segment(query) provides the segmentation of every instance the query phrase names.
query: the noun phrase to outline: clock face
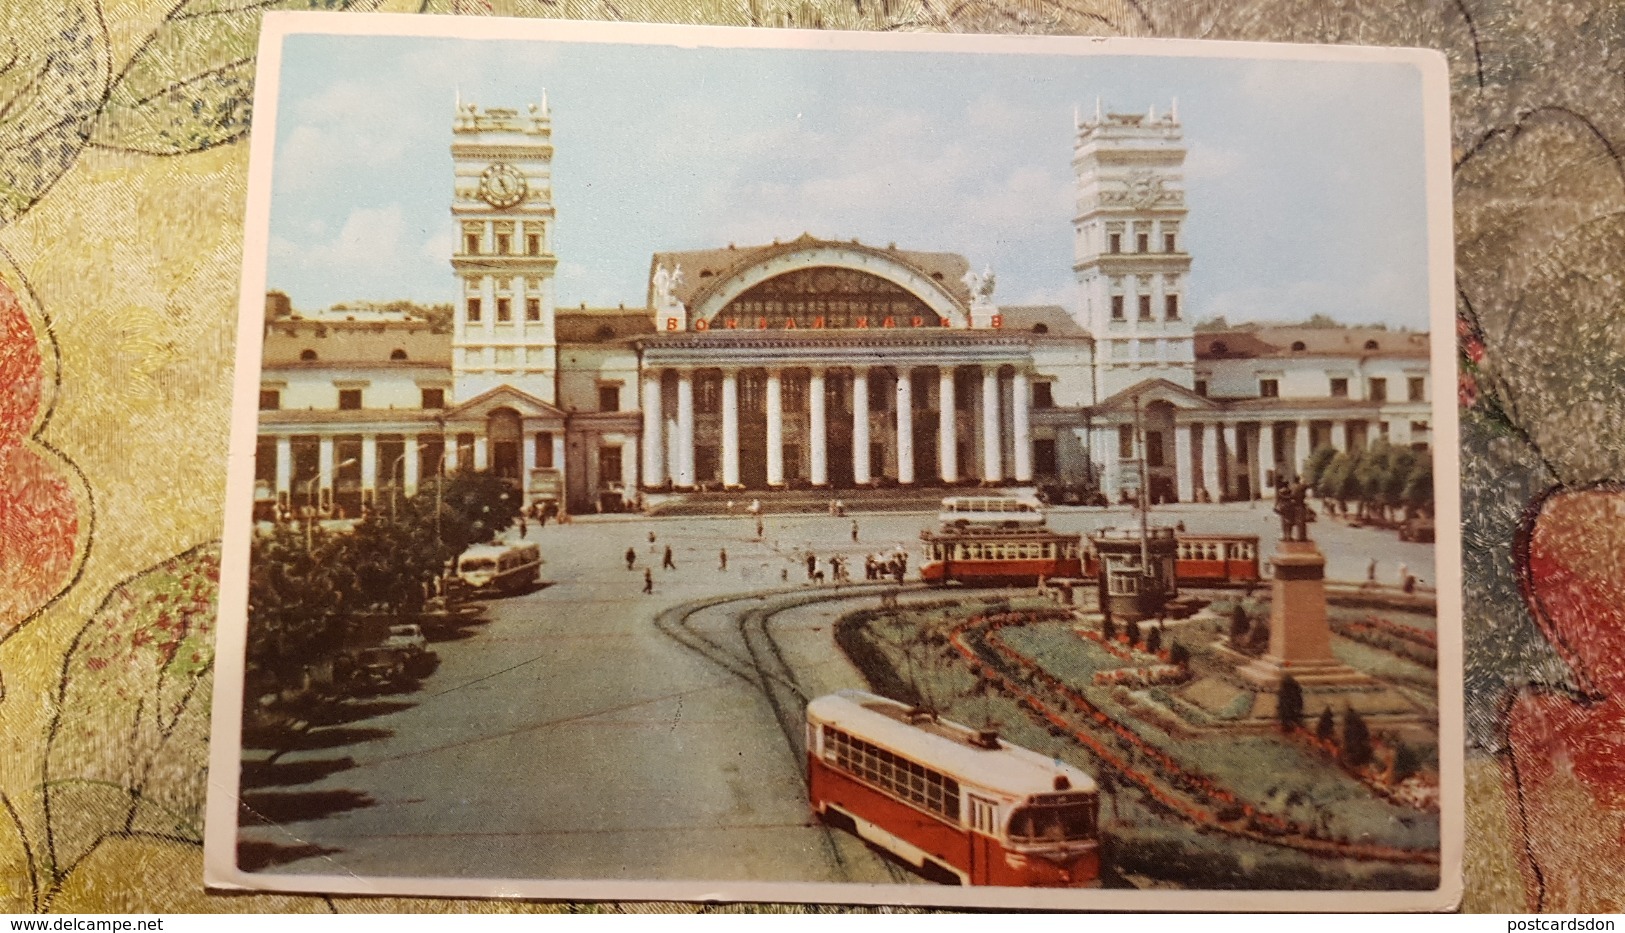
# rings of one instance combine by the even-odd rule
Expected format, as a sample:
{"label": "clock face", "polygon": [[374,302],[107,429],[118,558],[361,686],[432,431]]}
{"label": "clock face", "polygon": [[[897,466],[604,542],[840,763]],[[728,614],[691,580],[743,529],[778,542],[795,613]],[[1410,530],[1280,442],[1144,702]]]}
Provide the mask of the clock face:
{"label": "clock face", "polygon": [[495,163],[487,168],[481,175],[479,187],[479,196],[493,207],[506,208],[517,204],[525,198],[527,191],[526,180],[522,173],[512,165],[505,163]]}

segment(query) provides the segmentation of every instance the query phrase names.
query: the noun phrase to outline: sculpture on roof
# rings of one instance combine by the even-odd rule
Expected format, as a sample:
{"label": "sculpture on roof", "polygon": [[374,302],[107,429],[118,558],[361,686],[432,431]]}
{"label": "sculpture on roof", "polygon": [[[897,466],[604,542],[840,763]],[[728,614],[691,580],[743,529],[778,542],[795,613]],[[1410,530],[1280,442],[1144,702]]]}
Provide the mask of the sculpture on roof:
{"label": "sculpture on roof", "polygon": [[991,266],[986,266],[984,272],[979,275],[973,271],[967,271],[962,280],[971,294],[973,305],[982,305],[991,303],[991,299],[995,286],[996,278]]}
{"label": "sculpture on roof", "polygon": [[684,276],[680,264],[676,264],[670,271],[663,265],[657,266],[652,279],[654,309],[658,327],[664,330],[686,330],[686,307],[676,296],[676,290],[682,286]]}

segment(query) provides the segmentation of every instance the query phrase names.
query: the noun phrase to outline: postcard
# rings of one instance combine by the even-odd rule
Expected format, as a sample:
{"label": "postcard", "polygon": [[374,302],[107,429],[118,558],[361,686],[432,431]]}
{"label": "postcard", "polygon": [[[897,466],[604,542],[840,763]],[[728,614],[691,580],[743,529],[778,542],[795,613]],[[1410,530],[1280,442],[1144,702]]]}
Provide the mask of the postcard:
{"label": "postcard", "polygon": [[1446,69],[1436,52],[1059,38],[838,33],[430,17],[270,13],[262,36],[242,292],[206,854],[211,887],[266,890],[588,899],[696,899],[1094,909],[1445,910],[1459,899],[1462,844],[1461,598]]}

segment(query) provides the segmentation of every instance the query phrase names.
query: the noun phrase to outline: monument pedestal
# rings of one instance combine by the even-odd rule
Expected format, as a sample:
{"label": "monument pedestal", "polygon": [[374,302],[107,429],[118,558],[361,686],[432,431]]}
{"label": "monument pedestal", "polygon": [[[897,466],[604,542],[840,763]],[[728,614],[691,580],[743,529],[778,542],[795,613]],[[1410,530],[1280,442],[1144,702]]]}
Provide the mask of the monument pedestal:
{"label": "monument pedestal", "polygon": [[1246,680],[1264,689],[1276,691],[1285,676],[1290,675],[1303,687],[1347,687],[1374,684],[1373,679],[1336,659],[1331,650],[1324,581],[1325,558],[1312,541],[1290,541],[1282,540],[1271,559],[1274,569],[1271,604],[1270,641],[1266,655],[1239,668],[1237,672]]}

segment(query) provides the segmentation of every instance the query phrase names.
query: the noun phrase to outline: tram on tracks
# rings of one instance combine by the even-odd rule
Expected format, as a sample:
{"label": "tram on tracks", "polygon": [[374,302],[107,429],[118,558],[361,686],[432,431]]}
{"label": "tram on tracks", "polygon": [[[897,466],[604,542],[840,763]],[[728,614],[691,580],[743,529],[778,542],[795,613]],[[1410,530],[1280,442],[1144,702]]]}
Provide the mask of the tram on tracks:
{"label": "tram on tracks", "polygon": [[1099,878],[1098,791],[1093,779],[1080,769],[1010,743],[998,737],[879,696],[849,689],[814,699],[807,706],[808,801],[820,821],[842,827],[916,867],[926,877],[946,883],[972,885],[1094,887]]}
{"label": "tram on tracks", "polygon": [[[923,582],[933,585],[952,583],[975,586],[1022,586],[1035,584],[1040,579],[1095,578],[1099,571],[1099,556],[1080,533],[1059,532],[1041,526],[1003,529],[946,527],[921,532],[925,556],[919,568]],[[1176,534],[1175,576],[1180,586],[1209,587],[1245,586],[1260,583],[1259,538],[1255,535],[1229,534],[1198,534],[1182,532]]]}

